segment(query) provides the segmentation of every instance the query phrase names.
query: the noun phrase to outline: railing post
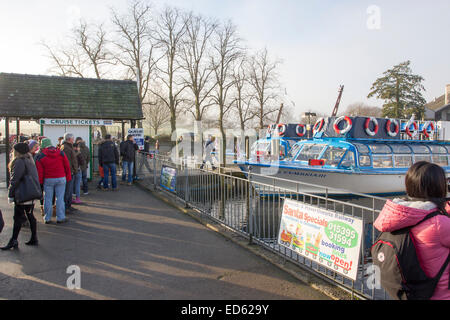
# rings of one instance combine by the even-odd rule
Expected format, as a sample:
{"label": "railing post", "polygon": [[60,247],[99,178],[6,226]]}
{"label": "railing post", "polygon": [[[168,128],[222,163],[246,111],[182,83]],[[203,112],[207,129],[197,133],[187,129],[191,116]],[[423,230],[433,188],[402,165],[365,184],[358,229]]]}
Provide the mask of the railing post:
{"label": "railing post", "polygon": [[249,244],[252,244],[253,240],[253,225],[252,204],[252,198],[251,193],[252,195],[251,175],[251,167],[249,164],[248,169],[248,180],[247,201],[247,218],[248,224],[249,240]]}
{"label": "railing post", "polygon": [[158,189],[157,188],[157,185],[156,170],[157,172],[156,168],[157,154],[155,153],[153,157],[153,178],[154,190]]}
{"label": "railing post", "polygon": [[189,189],[188,191],[189,182],[188,184],[189,173],[187,160],[187,156],[185,154],[184,159],[184,166],[185,184],[184,196],[185,204],[185,208],[187,208],[190,206],[188,205],[189,199]]}

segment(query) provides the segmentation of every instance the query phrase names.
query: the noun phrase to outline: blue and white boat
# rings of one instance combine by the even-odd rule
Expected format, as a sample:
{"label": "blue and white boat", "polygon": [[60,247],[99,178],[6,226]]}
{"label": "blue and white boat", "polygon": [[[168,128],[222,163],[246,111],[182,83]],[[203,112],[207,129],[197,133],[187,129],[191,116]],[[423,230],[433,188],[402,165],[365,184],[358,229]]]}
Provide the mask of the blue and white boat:
{"label": "blue and white boat", "polygon": [[[450,142],[430,140],[434,134],[435,127],[433,123],[422,125],[423,131],[419,133],[419,125],[412,123],[407,125],[403,134],[400,121],[393,119],[357,118],[336,118],[321,119],[315,126],[315,135],[313,139],[300,141],[293,145],[288,155],[284,160],[270,162],[249,160],[237,162],[241,170],[246,174],[251,166],[252,181],[265,186],[273,185],[274,176],[281,191],[289,190],[315,194],[324,193],[325,187],[328,194],[345,194],[351,192],[383,196],[399,195],[405,193],[405,187],[404,182],[406,173],[413,163],[420,161],[434,162],[444,168],[448,177],[450,173]],[[302,182],[302,184],[293,184],[288,181]],[[403,135],[407,135],[409,139],[400,139]],[[275,189],[267,193],[278,193]]]}

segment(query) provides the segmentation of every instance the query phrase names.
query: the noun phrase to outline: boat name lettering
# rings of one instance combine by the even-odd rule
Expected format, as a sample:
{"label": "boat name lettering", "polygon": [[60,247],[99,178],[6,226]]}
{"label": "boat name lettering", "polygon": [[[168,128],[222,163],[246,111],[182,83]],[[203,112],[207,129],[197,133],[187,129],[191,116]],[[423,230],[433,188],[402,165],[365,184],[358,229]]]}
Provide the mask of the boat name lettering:
{"label": "boat name lettering", "polygon": [[322,178],[326,178],[327,175],[325,174],[314,173],[310,173],[294,171],[284,171],[283,174],[286,174],[295,175],[309,177]]}

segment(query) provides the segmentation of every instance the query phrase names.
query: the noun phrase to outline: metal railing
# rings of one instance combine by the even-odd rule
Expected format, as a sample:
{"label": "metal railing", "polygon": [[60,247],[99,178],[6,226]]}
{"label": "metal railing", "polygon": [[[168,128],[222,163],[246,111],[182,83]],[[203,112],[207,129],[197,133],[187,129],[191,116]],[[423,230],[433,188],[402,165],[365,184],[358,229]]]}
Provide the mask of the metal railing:
{"label": "metal railing", "polygon": [[[370,278],[367,270],[372,266],[369,254],[371,247],[379,232],[372,225],[385,203],[386,199],[348,191],[272,177],[263,182],[254,181],[259,175],[249,172],[245,175],[229,168],[220,168],[214,171],[207,169],[199,169],[200,164],[191,163],[184,158],[174,162],[168,156],[140,153],[137,159],[137,172],[141,182],[151,188],[169,191],[188,206],[202,214],[246,237],[252,242],[260,245],[274,252],[349,292],[355,297],[366,299],[387,299],[384,289],[378,289],[366,281]],[[363,219],[364,235],[362,242],[357,281],[354,281],[335,272],[332,267],[327,268],[317,263],[315,259],[302,256],[291,250],[279,245],[277,241],[284,199],[291,199],[346,215]],[[176,169],[176,175],[172,176],[161,174],[163,167]],[[347,194],[346,198],[331,196],[343,191]],[[314,193],[305,193],[305,187],[315,187]],[[317,192],[318,188],[323,190]]]}

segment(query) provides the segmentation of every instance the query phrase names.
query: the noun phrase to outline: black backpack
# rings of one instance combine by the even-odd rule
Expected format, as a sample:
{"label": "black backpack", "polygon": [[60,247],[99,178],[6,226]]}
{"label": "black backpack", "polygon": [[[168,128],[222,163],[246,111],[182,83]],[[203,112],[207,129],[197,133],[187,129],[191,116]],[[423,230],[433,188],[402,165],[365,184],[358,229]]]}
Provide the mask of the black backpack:
{"label": "black backpack", "polygon": [[447,266],[450,261],[450,254],[438,273],[434,278],[428,278],[420,265],[411,233],[411,229],[423,222],[440,214],[448,215],[442,211],[437,211],[430,214],[417,224],[394,232],[382,232],[370,250],[374,264],[380,268],[381,285],[392,298],[400,300],[429,300],[433,295],[436,287]]}

